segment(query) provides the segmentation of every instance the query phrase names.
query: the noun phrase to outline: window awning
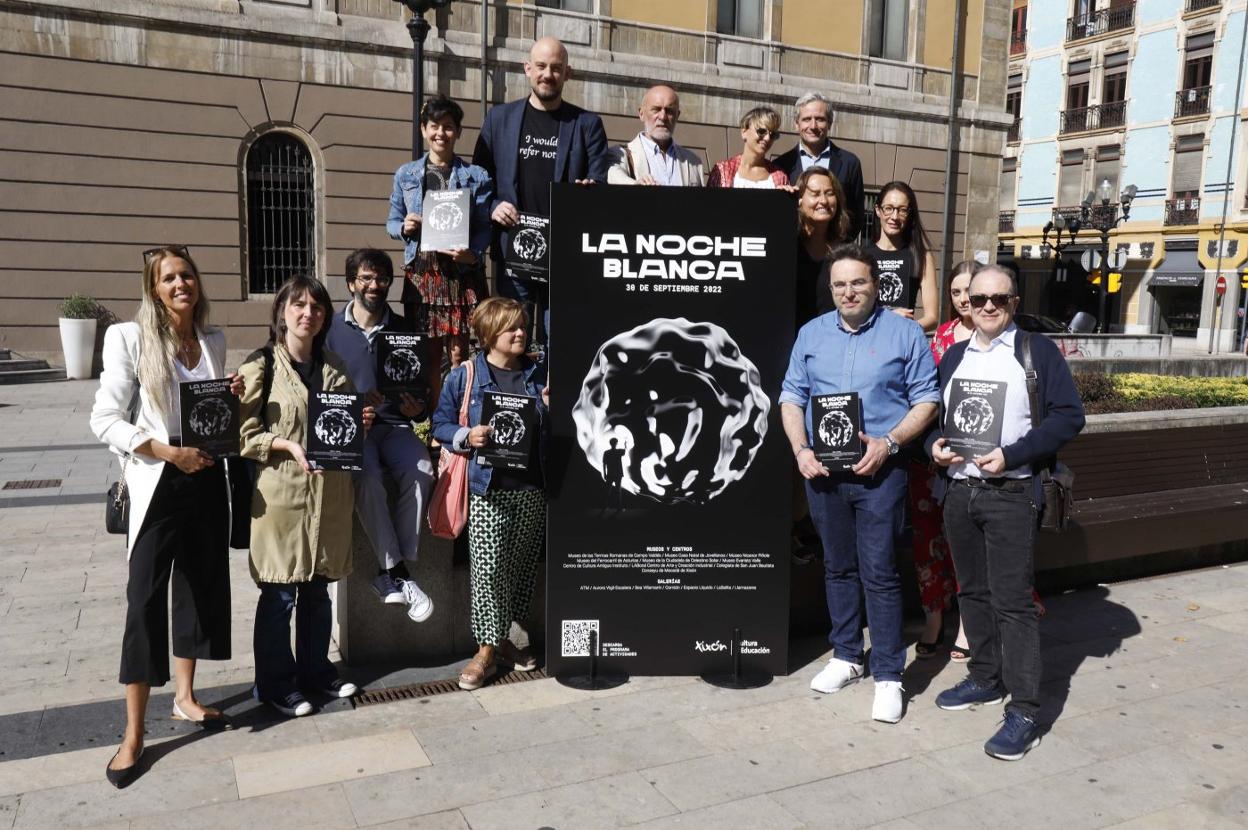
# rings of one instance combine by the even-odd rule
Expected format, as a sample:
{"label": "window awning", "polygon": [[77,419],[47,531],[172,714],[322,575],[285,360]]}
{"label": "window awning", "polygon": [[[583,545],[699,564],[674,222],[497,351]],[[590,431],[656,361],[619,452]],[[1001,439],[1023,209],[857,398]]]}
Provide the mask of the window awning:
{"label": "window awning", "polygon": [[1165,259],[1153,273],[1149,281],[1149,286],[1175,287],[1199,287],[1203,285],[1205,273],[1197,258],[1197,252],[1193,250],[1168,250]]}

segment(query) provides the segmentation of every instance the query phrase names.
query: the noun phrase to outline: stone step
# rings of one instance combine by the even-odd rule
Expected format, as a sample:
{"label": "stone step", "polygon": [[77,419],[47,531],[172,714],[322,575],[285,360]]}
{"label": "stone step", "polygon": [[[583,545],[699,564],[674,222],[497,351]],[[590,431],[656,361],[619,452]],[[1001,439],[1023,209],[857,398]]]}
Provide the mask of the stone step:
{"label": "stone step", "polygon": [[0,370],[0,385],[20,384],[42,382],[62,381],[66,379],[65,370],[58,368],[33,368],[14,371]]}
{"label": "stone step", "polygon": [[36,369],[46,369],[50,368],[49,364],[45,360],[39,359],[32,359],[20,358],[0,359],[0,374],[16,371],[20,371]]}

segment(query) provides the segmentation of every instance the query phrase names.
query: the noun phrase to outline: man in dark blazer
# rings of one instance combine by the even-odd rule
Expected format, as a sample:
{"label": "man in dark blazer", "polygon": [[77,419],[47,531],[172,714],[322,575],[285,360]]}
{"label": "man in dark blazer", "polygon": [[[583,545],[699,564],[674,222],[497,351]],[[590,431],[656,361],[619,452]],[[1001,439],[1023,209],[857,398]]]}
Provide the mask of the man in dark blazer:
{"label": "man in dark blazer", "polygon": [[494,226],[493,252],[499,293],[539,305],[537,320],[547,308],[548,285],[528,280],[506,269],[505,255],[510,249],[510,237],[522,213],[550,216],[549,184],[553,182],[606,183],[609,160],[607,140],[601,118],[563,100],[561,91],[572,73],[566,48],[557,38],[543,37],[534,44],[524,68],[532,92],[526,98],[497,106],[488,112],[474,150],[473,162],[488,171],[496,183],[496,197],[491,209]]}
{"label": "man in dark blazer", "polygon": [[787,174],[791,183],[795,183],[800,175],[809,167],[818,166],[828,169],[839,181],[846,194],[851,223],[848,241],[853,241],[861,230],[864,195],[861,163],[857,156],[845,149],[837,147],[828,136],[832,120],[832,108],[830,100],[817,92],[803,94],[795,103],[796,113],[795,122],[799,140],[797,146],[775,158],[774,162]]}

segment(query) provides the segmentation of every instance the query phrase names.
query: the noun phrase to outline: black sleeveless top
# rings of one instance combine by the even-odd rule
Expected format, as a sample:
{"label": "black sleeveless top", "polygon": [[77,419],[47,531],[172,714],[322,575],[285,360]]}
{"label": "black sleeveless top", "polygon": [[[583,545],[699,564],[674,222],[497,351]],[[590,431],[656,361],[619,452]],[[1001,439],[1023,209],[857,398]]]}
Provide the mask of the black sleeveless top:
{"label": "black sleeveless top", "polygon": [[873,243],[866,251],[877,263],[879,274],[878,305],[885,307],[897,307],[911,309],[916,307],[920,282],[915,265],[913,252],[908,248],[897,250],[883,250]]}

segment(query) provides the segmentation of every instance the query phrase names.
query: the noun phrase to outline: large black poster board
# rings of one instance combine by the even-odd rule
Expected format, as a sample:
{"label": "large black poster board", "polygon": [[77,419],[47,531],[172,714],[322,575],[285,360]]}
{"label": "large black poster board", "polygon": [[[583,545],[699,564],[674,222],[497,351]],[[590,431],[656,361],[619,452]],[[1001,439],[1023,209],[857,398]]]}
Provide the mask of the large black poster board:
{"label": "large black poster board", "polygon": [[733,628],[741,629],[743,670],[786,673],[793,463],[776,404],[793,340],[796,223],[794,198],[780,192],[556,185],[552,190],[551,311],[552,438],[549,465],[547,661],[552,674],[584,674],[589,631],[596,631],[600,671],[633,674],[705,674],[729,670]]}

